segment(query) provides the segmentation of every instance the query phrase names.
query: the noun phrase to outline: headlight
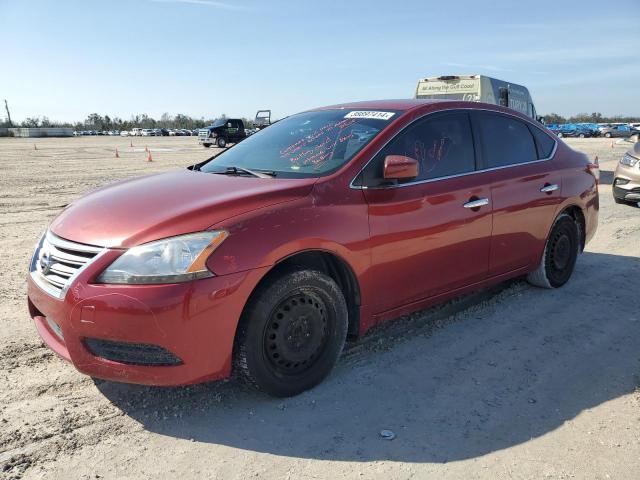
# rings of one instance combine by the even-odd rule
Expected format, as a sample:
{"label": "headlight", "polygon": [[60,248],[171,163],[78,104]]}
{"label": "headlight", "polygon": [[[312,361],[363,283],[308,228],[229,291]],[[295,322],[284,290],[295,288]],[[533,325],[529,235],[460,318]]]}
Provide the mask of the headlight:
{"label": "headlight", "polygon": [[635,157],[634,157],[627,153],[627,154],[624,155],[620,161],[620,163],[631,167],[635,166],[639,161],[639,159]]}
{"label": "headlight", "polygon": [[206,267],[206,261],[210,254],[225,240],[228,234],[225,230],[203,232],[173,237],[137,246],[128,250],[114,261],[97,279],[97,283],[118,284],[158,284],[182,282],[214,276]]}

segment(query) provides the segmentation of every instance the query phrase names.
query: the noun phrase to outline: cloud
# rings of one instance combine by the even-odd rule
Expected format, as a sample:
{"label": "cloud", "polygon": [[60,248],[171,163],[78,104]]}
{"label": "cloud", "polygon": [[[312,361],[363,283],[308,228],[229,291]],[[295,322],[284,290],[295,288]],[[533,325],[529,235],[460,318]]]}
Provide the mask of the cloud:
{"label": "cloud", "polygon": [[250,10],[247,6],[236,5],[232,4],[223,2],[211,0],[151,0],[152,2],[157,3],[164,3],[185,4],[206,6],[221,9],[239,11],[246,11]]}

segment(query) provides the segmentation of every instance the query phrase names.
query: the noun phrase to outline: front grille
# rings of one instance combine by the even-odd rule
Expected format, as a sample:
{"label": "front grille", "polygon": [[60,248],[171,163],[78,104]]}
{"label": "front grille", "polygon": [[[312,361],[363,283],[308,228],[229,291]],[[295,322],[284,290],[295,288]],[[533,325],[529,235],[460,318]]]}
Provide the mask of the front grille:
{"label": "front grille", "polygon": [[32,277],[40,287],[52,295],[61,298],[74,277],[100,253],[104,250],[104,248],[77,243],[65,240],[47,232],[36,249],[32,260],[30,269]]}
{"label": "front grille", "polygon": [[94,356],[121,363],[134,365],[151,366],[169,366],[182,364],[182,360],[169,351],[159,346],[148,344],[113,341],[91,338],[85,338],[84,342],[87,348]]}

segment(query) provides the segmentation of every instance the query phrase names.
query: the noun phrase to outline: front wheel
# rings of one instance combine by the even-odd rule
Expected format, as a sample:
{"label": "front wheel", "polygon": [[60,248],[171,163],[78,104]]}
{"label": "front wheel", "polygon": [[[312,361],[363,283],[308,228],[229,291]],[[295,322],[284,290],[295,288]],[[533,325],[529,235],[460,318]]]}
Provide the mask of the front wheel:
{"label": "front wheel", "polygon": [[227,143],[225,138],[221,137],[220,136],[217,140],[217,146],[220,148],[225,148]]}
{"label": "front wheel", "polygon": [[561,214],[556,220],[547,240],[540,264],[536,270],[528,274],[527,279],[529,283],[542,288],[558,288],[565,284],[572,275],[580,247],[579,230],[575,220],[569,214]]}
{"label": "front wheel", "polygon": [[557,136],[560,138],[562,138],[564,136],[562,132],[558,132]]}
{"label": "front wheel", "polygon": [[206,143],[201,144],[206,148],[209,148],[211,145],[212,144]]}
{"label": "front wheel", "polygon": [[612,134],[608,132],[606,134],[605,132],[605,137],[607,138],[611,138],[612,136]]}
{"label": "front wheel", "polygon": [[583,133],[582,133],[578,136],[581,138],[585,138],[587,136]]}
{"label": "front wheel", "polygon": [[277,397],[284,397],[296,395],[319,384],[332,370],[343,348],[347,334],[348,320],[346,303],[343,294],[334,280],[320,272],[311,270],[301,270],[287,273],[259,287],[253,295],[243,313],[236,340],[235,367],[243,377],[260,390]]}

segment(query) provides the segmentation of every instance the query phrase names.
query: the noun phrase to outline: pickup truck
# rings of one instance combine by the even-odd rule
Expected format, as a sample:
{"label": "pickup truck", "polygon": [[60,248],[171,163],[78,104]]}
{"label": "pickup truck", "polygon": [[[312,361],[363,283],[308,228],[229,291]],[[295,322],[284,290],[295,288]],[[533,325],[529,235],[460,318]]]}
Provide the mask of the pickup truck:
{"label": "pickup truck", "polygon": [[208,127],[200,129],[198,134],[199,143],[208,148],[212,145],[216,145],[221,148],[225,148],[228,143],[237,143],[246,138],[247,134],[243,121],[240,119],[227,119],[221,118],[214,121],[214,123]]}

